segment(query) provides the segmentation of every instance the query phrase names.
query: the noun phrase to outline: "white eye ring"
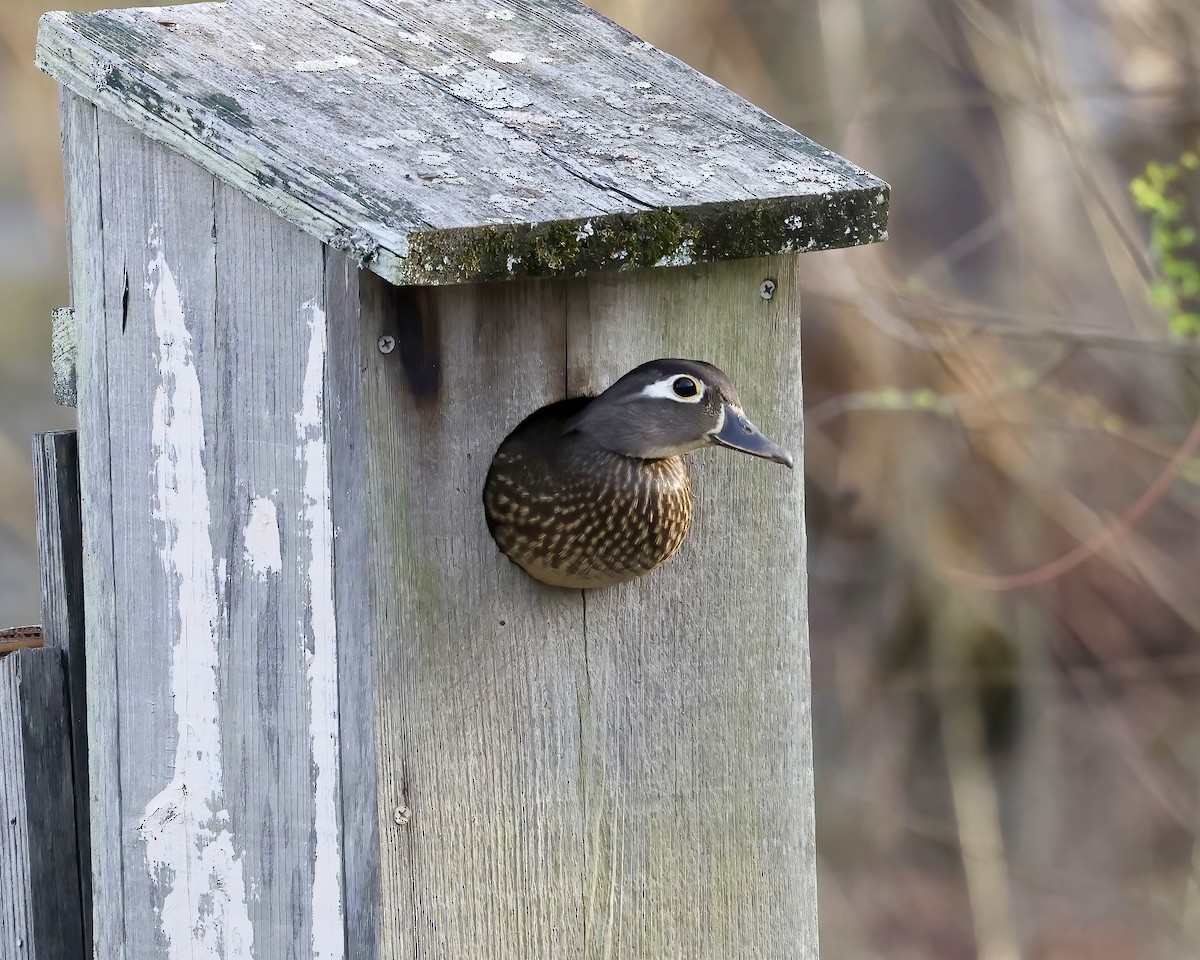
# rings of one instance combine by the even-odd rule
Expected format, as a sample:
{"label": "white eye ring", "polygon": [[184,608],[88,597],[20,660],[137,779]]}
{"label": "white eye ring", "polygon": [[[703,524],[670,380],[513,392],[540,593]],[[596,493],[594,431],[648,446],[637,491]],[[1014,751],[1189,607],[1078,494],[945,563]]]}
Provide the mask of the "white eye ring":
{"label": "white eye ring", "polygon": [[[646,397],[665,398],[681,403],[694,404],[699,403],[705,396],[706,386],[700,378],[687,374],[676,374],[653,383],[643,388],[641,395]],[[695,386],[696,390],[695,394],[691,396],[680,396],[675,389],[676,383],[684,379]]]}

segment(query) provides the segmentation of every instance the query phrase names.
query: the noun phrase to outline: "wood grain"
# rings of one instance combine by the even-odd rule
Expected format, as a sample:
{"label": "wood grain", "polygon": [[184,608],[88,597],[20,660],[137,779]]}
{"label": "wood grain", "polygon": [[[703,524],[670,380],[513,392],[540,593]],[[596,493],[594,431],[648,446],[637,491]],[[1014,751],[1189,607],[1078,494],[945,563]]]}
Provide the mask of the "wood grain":
{"label": "wood grain", "polygon": [[338,638],[339,710],[343,780],[343,860],[348,956],[356,960],[376,960],[380,954],[380,831],[381,815],[378,798],[375,696],[374,691],[375,634],[373,629],[372,546],[375,538],[368,477],[368,422],[365,411],[366,373],[379,355],[376,342],[360,320],[361,273],[344,253],[329,251],[326,263],[326,298],[330,327],[327,420],[329,425],[334,525],[334,576]]}
{"label": "wood grain", "polygon": [[16,655],[0,658],[0,887],[6,894],[0,898],[0,955],[24,959],[32,947],[34,924],[29,852],[30,848],[29,816],[24,773],[25,758],[21,724],[21,705]]}
{"label": "wood grain", "polygon": [[460,957],[568,957],[580,955],[582,880],[578,852],[582,833],[577,706],[583,681],[583,611],[578,592],[545,590],[499,554],[483,523],[481,489],[494,446],[521,414],[562,395],[566,305],[562,286],[534,281],[425,290],[392,287],[363,275],[363,338],[368,346],[382,333],[397,337],[395,352],[369,354],[367,377],[372,598],[381,857],[380,956],[387,958]]}
{"label": "wood grain", "polygon": [[887,185],[784,125],[736,95],[573,0],[440,0],[426,5],[387,0],[295,0],[283,11],[271,0],[92,13],[51,13],[42,19],[37,63],[67,88],[194,160],[215,176],[393,282],[431,285],[707,262],[873,242],[886,236]]}
{"label": "wood grain", "polygon": [[[364,282],[363,359],[368,368],[367,403],[381,845],[380,956],[387,957],[816,957],[815,871],[806,620],[802,475],[725,451],[694,456],[700,514],[688,544],[666,568],[625,587],[584,593],[543,588],[522,574],[490,542],[481,516],[480,489],[494,446],[527,412],[566,393],[596,392],[644,359],[677,354],[718,362],[739,381],[748,410],[762,428],[801,455],[799,323],[792,257],[570,282],[482,285],[420,291]],[[370,348],[386,332],[401,343],[389,356]],[[766,277],[778,283],[772,302],[758,295]]]}
{"label": "wood grain", "polygon": [[[732,376],[751,420],[795,455],[795,472],[722,449],[690,455],[698,512],[687,543],[665,568],[620,588],[586,593],[588,697],[582,710],[583,766],[588,821],[583,858],[592,894],[586,921],[597,955],[630,956],[813,958],[817,956],[813,781],[807,629],[799,306],[792,257],[639,274],[636,282],[595,276],[572,302],[568,347],[571,392],[595,393],[644,359],[667,355],[709,360]],[[777,282],[774,298],[765,302],[758,293],[764,278]]]}
{"label": "wood grain", "polygon": [[88,957],[91,953],[92,935],[91,855],[90,846],[87,730],[86,663],[84,624],[84,583],[78,440],[76,430],[34,434],[33,451],[45,645],[61,649],[67,673],[68,723],[73,777],[76,850],[75,870],[80,888],[83,940]]}
{"label": "wood grain", "polygon": [[[63,134],[72,302],[78,329],[77,386],[79,397],[87,398],[78,408],[85,623],[87,654],[87,730],[89,743],[111,743],[119,725],[118,649],[116,627],[117,597],[115,591],[112,481],[107,345],[110,316],[120,318],[120,297],[107,310],[103,246],[104,240],[99,153],[98,110],[80,98],[65,93],[63,100]],[[90,824],[92,835],[106,840],[92,845],[93,917],[93,955],[110,960],[124,960],[123,846],[120,842],[121,820],[119,751],[111,747],[89,753]]]}
{"label": "wood grain", "polygon": [[[97,955],[147,958],[243,956],[252,943],[258,955],[344,956],[337,665],[332,572],[332,529],[324,390],[326,358],[325,253],[321,245],[110,116],[101,115],[95,129],[103,220],[101,336],[83,335],[104,360],[105,377],[81,376],[80,411],[111,410],[111,421],[92,425],[108,444],[103,460],[94,441],[80,449],[86,490],[106,489],[107,502],[89,508],[111,519],[106,550],[85,550],[89,581],[112,585],[89,599],[89,659],[99,647],[112,657],[113,687],[89,686],[111,720],[104,736],[91,738],[93,769],[119,778],[96,826],[97,860],[115,858],[122,868],[96,874]],[[91,633],[96,599],[113,620]]]}
{"label": "wood grain", "polygon": [[80,960],[85,954],[76,842],[68,698],[64,653],[56,647],[22,650],[0,662],[0,817],[0,890],[0,956],[32,960]]}

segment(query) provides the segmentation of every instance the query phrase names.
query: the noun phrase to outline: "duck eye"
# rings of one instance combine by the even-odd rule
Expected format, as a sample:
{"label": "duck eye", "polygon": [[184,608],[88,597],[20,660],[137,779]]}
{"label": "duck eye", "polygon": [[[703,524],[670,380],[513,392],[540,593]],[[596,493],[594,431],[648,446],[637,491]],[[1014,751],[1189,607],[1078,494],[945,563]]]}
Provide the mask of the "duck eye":
{"label": "duck eye", "polygon": [[672,385],[673,390],[676,395],[682,398],[691,398],[696,396],[699,392],[699,388],[695,380],[686,376],[676,378]]}

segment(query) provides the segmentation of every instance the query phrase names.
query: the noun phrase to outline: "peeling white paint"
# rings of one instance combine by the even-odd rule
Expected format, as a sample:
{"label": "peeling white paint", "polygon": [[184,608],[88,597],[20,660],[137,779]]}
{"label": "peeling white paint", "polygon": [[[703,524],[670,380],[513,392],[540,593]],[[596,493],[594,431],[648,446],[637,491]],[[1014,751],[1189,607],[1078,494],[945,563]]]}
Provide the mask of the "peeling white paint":
{"label": "peeling white paint", "polygon": [[405,31],[401,31],[399,36],[402,41],[408,43],[421,46],[429,46],[434,42],[434,38],[427,33],[419,31],[415,33],[409,33]]}
{"label": "peeling white paint", "polygon": [[508,21],[512,21],[516,15],[513,12],[500,10],[491,10],[486,13],[486,19],[491,20]]}
{"label": "peeling white paint", "polygon": [[443,166],[447,165],[454,159],[450,153],[432,151],[424,153],[419,156],[419,162],[432,166]]}
{"label": "peeling white paint", "polygon": [[525,54],[521,52],[502,50],[496,50],[488,53],[488,58],[496,62],[508,64],[514,64],[522,62],[525,58]]}
{"label": "peeling white paint", "polygon": [[454,94],[478,105],[493,109],[521,109],[532,104],[533,100],[526,95],[513,92],[503,74],[489,68],[478,68],[464,74],[462,81],[452,89]]}
{"label": "peeling white paint", "polygon": [[319,72],[329,72],[358,65],[360,61],[359,57],[347,56],[339,56],[326,60],[316,60],[296,61],[293,69],[300,73]]}
{"label": "peeling white paint", "polygon": [[517,110],[500,110],[496,112],[496,116],[505,121],[521,124],[528,124],[545,128],[552,128],[560,126],[558,120],[553,117],[541,114],[533,114]]}
{"label": "peeling white paint", "polygon": [[300,408],[296,416],[297,458],[303,466],[304,478],[301,528],[307,535],[311,550],[307,581],[310,593],[308,624],[300,624],[305,638],[310,711],[311,755],[314,785],[314,814],[315,858],[311,903],[313,960],[342,960],[344,954],[342,887],[338,805],[338,787],[340,779],[336,629],[333,578],[333,525],[330,505],[329,462],[324,417],[324,375],[327,344],[327,317],[316,300],[302,305],[308,316],[309,342]]}
{"label": "peeling white paint", "polygon": [[490,195],[488,199],[491,204],[497,207],[505,213],[512,213],[516,211],[518,207],[529,208],[538,202],[534,199],[522,197],[510,197],[498,193]]}
{"label": "peeling white paint", "polygon": [[485,120],[479,129],[486,136],[506,141],[510,141],[518,139],[521,135],[503,124],[493,120]]}
{"label": "peeling white paint", "polygon": [[245,562],[254,573],[264,577],[282,571],[281,542],[277,508],[274,501],[266,497],[254,497],[251,501],[249,518],[243,532]]}
{"label": "peeling white paint", "polygon": [[172,653],[170,672],[171,705],[176,717],[174,772],[165,788],[149,802],[137,827],[146,849],[146,867],[163,900],[159,920],[171,960],[250,960],[253,942],[242,857],[235,850],[224,797],[218,690],[218,628],[221,618],[211,533],[211,509],[204,461],[204,423],[200,388],[181,293],[164,255],[155,226],[150,234],[149,290],[158,345],[159,386],[154,397],[152,417],[152,450],[157,491],[154,512],[156,538],[173,608],[169,628]]}
{"label": "peeling white paint", "polygon": [[359,144],[365,148],[371,150],[378,150],[387,148],[392,146],[392,142],[386,138],[374,137],[367,137],[359,140]]}

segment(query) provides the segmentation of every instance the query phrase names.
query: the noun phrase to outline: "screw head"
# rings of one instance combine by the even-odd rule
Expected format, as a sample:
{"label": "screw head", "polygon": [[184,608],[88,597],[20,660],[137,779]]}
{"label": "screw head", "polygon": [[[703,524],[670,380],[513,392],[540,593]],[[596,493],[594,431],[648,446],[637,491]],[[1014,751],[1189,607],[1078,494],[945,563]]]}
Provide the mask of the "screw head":
{"label": "screw head", "polygon": [[412,815],[412,810],[406,805],[394,807],[393,815],[393,819],[397,826],[405,826],[410,822]]}
{"label": "screw head", "polygon": [[768,300],[772,299],[776,289],[776,284],[774,280],[768,279],[764,279],[760,286],[760,295],[764,300]]}
{"label": "screw head", "polygon": [[396,341],[394,337],[390,335],[384,335],[379,337],[377,344],[379,351],[383,354],[389,354],[395,350],[396,345]]}

